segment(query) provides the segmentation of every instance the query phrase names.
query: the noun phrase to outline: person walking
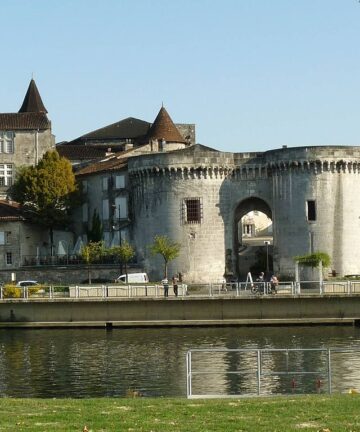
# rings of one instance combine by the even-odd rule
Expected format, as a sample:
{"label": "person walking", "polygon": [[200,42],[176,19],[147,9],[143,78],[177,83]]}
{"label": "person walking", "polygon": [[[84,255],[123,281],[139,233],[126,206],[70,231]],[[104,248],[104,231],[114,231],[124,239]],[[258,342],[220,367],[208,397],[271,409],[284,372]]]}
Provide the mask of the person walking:
{"label": "person walking", "polygon": [[168,297],[169,285],[168,279],[166,278],[165,277],[162,281],[162,283],[164,290],[164,297]]}
{"label": "person walking", "polygon": [[276,294],[277,290],[277,287],[279,283],[278,279],[276,275],[272,275],[270,280],[271,288],[271,292],[272,294]]}
{"label": "person walking", "polygon": [[175,274],[172,279],[173,289],[174,293],[177,298],[178,295],[178,278],[176,274]]}

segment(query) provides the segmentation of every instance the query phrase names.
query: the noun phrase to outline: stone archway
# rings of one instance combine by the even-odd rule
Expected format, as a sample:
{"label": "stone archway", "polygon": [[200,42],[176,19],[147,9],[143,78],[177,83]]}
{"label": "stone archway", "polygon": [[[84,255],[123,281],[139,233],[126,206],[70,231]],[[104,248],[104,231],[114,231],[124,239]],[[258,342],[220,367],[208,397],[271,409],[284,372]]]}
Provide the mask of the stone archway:
{"label": "stone archway", "polygon": [[[242,261],[241,254],[245,255],[248,246],[243,244],[243,239],[239,231],[243,232],[243,228],[241,222],[243,217],[247,215],[251,212],[255,213],[259,212],[263,214],[268,218],[272,220],[272,211],[269,205],[264,200],[257,197],[250,197],[241,201],[235,209],[234,215],[233,234],[233,245],[235,266],[234,266],[237,276],[238,277],[243,278],[249,270],[249,263],[245,264]],[[270,245],[260,241],[261,244],[257,244],[256,248],[260,251],[262,250],[266,252],[268,263],[268,267],[272,268],[272,262],[269,263],[270,250],[272,252],[272,236],[271,234]],[[257,233],[254,232],[249,235],[254,238],[254,245],[256,245],[256,237]],[[248,249],[247,253],[251,253],[250,249]],[[254,248],[252,252],[255,252]]]}

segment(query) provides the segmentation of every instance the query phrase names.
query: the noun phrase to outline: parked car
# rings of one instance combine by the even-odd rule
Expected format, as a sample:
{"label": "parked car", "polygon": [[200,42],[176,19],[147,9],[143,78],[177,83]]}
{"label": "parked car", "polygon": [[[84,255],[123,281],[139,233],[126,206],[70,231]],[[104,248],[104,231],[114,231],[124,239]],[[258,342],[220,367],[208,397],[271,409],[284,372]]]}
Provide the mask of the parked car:
{"label": "parked car", "polygon": [[[127,276],[127,282],[130,283],[148,283],[149,281],[149,279],[147,273],[129,273]],[[115,282],[122,283],[126,283],[126,275],[124,274],[122,275],[120,275],[116,280],[115,278]]]}
{"label": "parked car", "polygon": [[39,285],[39,282],[32,280],[25,280],[23,281],[18,281],[16,284],[17,287],[27,287],[32,286]]}

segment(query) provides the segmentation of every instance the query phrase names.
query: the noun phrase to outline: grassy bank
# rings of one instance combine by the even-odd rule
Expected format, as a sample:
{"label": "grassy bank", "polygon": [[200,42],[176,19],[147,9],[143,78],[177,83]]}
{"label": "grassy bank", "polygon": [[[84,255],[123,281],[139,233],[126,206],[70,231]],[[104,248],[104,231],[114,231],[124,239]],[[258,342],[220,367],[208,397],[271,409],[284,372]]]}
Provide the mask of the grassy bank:
{"label": "grassy bank", "polygon": [[193,400],[165,398],[148,398],[126,399],[111,398],[93,399],[0,399],[0,431],[72,432],[83,431],[85,424],[89,431],[96,432],[134,431],[138,432],[217,431],[221,432],[274,431],[280,432],[303,431],[360,432],[360,395],[319,396],[263,398],[259,399]]}

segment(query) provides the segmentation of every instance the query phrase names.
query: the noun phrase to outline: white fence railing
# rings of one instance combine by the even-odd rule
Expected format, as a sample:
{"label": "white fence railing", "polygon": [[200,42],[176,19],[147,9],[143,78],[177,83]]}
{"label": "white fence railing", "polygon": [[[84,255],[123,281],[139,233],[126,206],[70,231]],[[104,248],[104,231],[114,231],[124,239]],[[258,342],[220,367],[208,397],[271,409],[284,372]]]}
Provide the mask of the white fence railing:
{"label": "white fence railing", "polygon": [[316,393],[351,392],[358,393],[360,389],[360,378],[358,372],[360,365],[360,349],[327,348],[303,349],[193,349],[188,351],[186,355],[187,386],[187,398],[210,398],[243,397],[280,394],[305,394]]}
{"label": "white fence railing", "polygon": [[[224,283],[178,284],[178,298],[201,297],[230,297],[291,296],[295,297],[317,295],[360,295],[360,281],[341,280],[343,281],[321,281],[281,282],[274,288],[269,282],[240,282]],[[71,299],[104,298],[144,298],[148,297],[155,298],[164,297],[164,287],[160,284],[132,284],[127,285],[117,284],[104,284],[80,285],[65,286],[53,285],[37,287],[14,287],[0,286],[0,300],[12,299],[16,298],[21,300],[36,299]],[[168,292],[171,299],[176,297],[171,285]]]}

